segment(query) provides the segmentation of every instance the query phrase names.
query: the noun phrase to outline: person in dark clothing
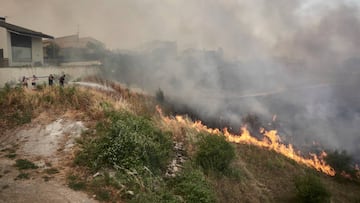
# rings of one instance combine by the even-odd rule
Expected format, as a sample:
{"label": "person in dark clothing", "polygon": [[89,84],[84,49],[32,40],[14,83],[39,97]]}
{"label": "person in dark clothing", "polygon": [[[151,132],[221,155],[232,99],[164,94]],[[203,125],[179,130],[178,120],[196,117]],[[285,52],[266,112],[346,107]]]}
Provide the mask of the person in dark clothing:
{"label": "person in dark clothing", "polygon": [[28,81],[27,83],[28,79],[28,77],[27,79],[24,75],[22,79],[22,86],[24,87],[28,87]]}
{"label": "person in dark clothing", "polygon": [[49,86],[52,86],[53,84],[54,77],[51,73],[48,78],[48,82]]}
{"label": "person in dark clothing", "polygon": [[31,83],[34,90],[36,87],[36,83],[37,77],[34,75],[33,75]]}
{"label": "person in dark clothing", "polygon": [[65,76],[65,74],[63,74],[59,79],[60,86],[64,86]]}

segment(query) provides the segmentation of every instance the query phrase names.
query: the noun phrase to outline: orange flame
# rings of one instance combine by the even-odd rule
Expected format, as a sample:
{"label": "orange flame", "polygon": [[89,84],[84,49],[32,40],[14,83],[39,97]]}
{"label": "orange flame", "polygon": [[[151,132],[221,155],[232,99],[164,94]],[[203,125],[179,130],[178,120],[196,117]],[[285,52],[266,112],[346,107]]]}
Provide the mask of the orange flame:
{"label": "orange flame", "polygon": [[223,133],[229,142],[247,144],[253,145],[271,150],[281,154],[299,163],[315,169],[328,175],[333,176],[335,175],[335,170],[331,166],[326,164],[323,157],[326,157],[326,153],[324,151],[319,157],[315,154],[311,153],[309,154],[311,158],[305,158],[301,156],[299,152],[295,152],[293,147],[291,144],[287,145],[281,143],[280,137],[277,135],[277,131],[275,130],[266,131],[265,129],[261,129],[261,131],[264,135],[264,139],[260,140],[250,135],[250,133],[244,126],[241,130],[242,133],[238,135],[230,133],[225,127],[222,131],[216,128],[210,128],[203,124],[199,121],[192,122],[187,120],[182,116],[175,116],[175,118],[170,118],[163,115],[161,110],[158,106],[157,109],[163,121],[168,124],[173,123],[177,123],[182,125],[189,126],[199,131],[203,131],[207,132],[211,134],[219,134]]}

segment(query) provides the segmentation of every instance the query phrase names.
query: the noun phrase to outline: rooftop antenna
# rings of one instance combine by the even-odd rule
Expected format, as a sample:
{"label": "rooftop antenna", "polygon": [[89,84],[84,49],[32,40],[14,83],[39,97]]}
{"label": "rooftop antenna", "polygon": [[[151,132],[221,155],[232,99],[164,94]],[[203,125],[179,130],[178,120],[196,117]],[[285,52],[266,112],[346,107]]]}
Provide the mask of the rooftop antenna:
{"label": "rooftop antenna", "polygon": [[77,34],[76,32],[77,36],[77,40],[79,41],[79,29],[80,25],[78,23],[77,26]]}
{"label": "rooftop antenna", "polygon": [[79,37],[79,29],[80,25],[78,23],[77,25],[77,34]]}

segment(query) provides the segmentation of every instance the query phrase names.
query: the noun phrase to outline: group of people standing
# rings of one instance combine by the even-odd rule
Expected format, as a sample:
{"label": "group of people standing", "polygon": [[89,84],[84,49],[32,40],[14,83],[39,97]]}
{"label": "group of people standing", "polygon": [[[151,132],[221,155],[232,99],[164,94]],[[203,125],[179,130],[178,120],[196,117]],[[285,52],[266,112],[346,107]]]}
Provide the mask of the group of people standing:
{"label": "group of people standing", "polygon": [[[28,80],[31,79],[31,84],[34,89],[36,86],[36,82],[38,79],[39,78],[34,75],[33,74],[32,78],[28,78],[24,76],[23,77],[21,83],[22,81],[22,86],[24,87],[28,87]],[[48,84],[49,86],[53,86],[55,77],[51,74],[48,77]],[[59,82],[60,86],[64,86],[65,78],[65,74],[63,74],[63,75],[59,77]]]}

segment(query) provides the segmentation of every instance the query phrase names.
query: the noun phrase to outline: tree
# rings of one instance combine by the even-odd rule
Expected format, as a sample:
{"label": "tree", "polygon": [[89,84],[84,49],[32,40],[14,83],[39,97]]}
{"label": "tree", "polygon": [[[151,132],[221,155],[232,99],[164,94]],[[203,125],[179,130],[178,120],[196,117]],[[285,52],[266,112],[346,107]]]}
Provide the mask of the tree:
{"label": "tree", "polygon": [[58,59],[59,57],[60,48],[55,42],[51,41],[49,41],[51,42],[44,47],[45,55],[46,55],[48,59]]}

